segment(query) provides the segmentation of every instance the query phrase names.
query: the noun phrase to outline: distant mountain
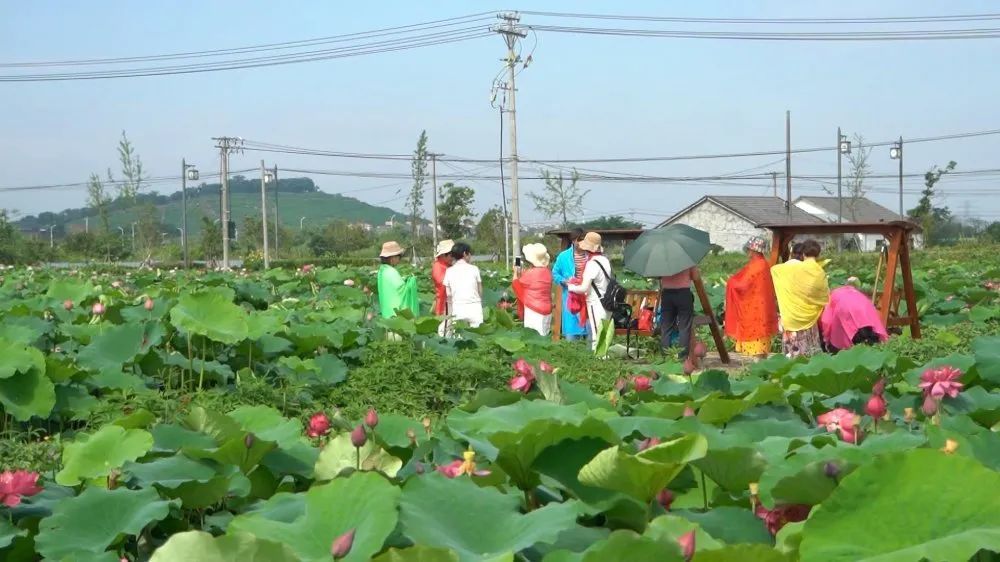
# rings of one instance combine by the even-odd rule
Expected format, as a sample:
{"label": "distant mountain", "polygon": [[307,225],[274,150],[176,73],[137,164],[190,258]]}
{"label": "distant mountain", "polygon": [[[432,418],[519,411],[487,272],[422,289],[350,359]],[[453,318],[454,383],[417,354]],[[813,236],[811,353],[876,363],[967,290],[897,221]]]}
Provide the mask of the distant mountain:
{"label": "distant mountain", "polygon": [[[389,208],[371,205],[354,198],[320,191],[310,178],[279,179],[277,202],[280,220],[283,227],[299,229],[301,217],[306,227],[315,226],[336,220],[343,220],[354,223],[366,223],[375,226],[383,224],[395,216],[401,218],[403,214]],[[170,236],[176,235],[182,222],[182,195],[179,191],[168,196],[151,193],[140,195],[137,206],[127,208],[123,201],[115,201],[110,205],[109,220],[112,230],[121,227],[129,229],[138,212],[138,208],[153,203],[159,217],[171,229]],[[90,228],[95,228],[101,223],[98,213],[94,208],[86,207],[56,213],[46,212],[20,219],[16,224],[24,231],[38,230],[56,224],[56,234],[84,231],[89,218]],[[197,236],[200,231],[202,216],[219,219],[220,201],[220,184],[203,184],[187,189],[188,224],[190,236]],[[245,216],[260,216],[260,181],[235,175],[230,181],[230,191],[232,218],[240,227]],[[273,221],[275,197],[274,189],[268,186],[268,220]]]}

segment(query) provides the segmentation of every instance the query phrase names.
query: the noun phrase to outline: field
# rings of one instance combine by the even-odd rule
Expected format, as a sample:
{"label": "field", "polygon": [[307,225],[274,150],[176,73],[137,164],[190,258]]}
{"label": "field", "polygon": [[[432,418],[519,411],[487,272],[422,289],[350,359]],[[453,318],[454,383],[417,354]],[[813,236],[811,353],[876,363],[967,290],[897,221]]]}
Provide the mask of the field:
{"label": "field", "polygon": [[[503,272],[483,269],[489,307],[486,324],[447,342],[437,337],[434,317],[372,319],[372,268],[322,267],[247,273],[6,268],[0,276],[0,465],[0,559],[7,561],[365,561],[803,561],[808,562],[996,560],[1000,547],[1000,292],[1000,247],[918,252],[914,265],[925,338],[913,341],[905,332],[884,345],[794,361],[778,356],[739,372],[702,371],[687,377],[674,357],[650,354],[643,362],[595,359],[584,346],[552,342],[520,328],[496,303],[510,284]],[[875,256],[832,255],[831,286],[855,275],[872,284]],[[711,256],[703,267],[714,306],[722,306],[722,279],[742,263],[740,256]],[[422,301],[432,300],[425,279]]]}

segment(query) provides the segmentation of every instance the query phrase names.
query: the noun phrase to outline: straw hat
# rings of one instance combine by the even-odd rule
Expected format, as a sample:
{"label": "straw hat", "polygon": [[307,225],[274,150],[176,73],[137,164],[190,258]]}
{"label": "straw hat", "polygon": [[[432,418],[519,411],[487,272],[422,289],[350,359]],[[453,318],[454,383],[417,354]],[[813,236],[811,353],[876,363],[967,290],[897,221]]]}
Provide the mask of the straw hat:
{"label": "straw hat", "polygon": [[401,255],[405,253],[405,249],[401,246],[395,241],[388,241],[383,244],[381,252],[379,257],[386,258]]}
{"label": "straw hat", "polygon": [[523,249],[523,254],[525,259],[534,266],[539,267],[547,267],[550,262],[550,256],[544,244],[538,243],[532,243],[524,246]]}
{"label": "straw hat", "polygon": [[603,252],[602,241],[601,235],[596,232],[588,232],[578,244],[578,246],[581,250],[598,253]]}
{"label": "straw hat", "polygon": [[455,244],[453,240],[447,239],[449,240],[443,240],[438,243],[435,252],[435,258],[440,256],[451,252]]}
{"label": "straw hat", "polygon": [[765,254],[768,248],[768,244],[766,240],[762,237],[758,236],[752,236],[745,245],[744,248],[745,251],[753,251],[757,252],[761,254]]}

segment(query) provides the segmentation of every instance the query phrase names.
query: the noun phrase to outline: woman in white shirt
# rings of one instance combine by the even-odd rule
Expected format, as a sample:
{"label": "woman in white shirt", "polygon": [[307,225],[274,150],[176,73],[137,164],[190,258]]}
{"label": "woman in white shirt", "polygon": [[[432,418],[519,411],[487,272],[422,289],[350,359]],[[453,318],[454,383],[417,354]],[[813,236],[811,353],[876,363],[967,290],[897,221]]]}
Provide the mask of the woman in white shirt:
{"label": "woman in white shirt", "polygon": [[[482,282],[479,268],[471,263],[471,249],[468,244],[459,242],[455,244],[451,252],[455,262],[445,273],[443,284],[446,289],[448,306],[448,314],[451,320],[468,322],[470,326],[474,328],[480,326],[483,322],[482,291]],[[446,332],[451,333],[449,328]]]}
{"label": "woman in white shirt", "polygon": [[580,285],[570,283],[566,286],[571,293],[586,294],[588,325],[588,335],[591,341],[592,349],[596,350],[599,333],[604,320],[610,318],[609,314],[604,308],[601,302],[601,296],[605,294],[610,282],[611,272],[611,262],[603,255],[602,238],[597,232],[589,232],[578,244],[578,248],[587,253],[587,259],[584,267]]}

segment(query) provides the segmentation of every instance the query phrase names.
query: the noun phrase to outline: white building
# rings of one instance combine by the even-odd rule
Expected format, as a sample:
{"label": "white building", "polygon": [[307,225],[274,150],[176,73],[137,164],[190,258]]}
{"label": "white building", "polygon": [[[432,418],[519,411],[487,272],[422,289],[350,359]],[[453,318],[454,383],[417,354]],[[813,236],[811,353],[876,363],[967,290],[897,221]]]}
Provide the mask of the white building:
{"label": "white building", "polygon": [[786,207],[785,200],[778,197],[766,196],[705,196],[660,224],[659,227],[675,224],[684,224],[708,232],[712,243],[721,247],[724,251],[737,252],[742,251],[744,244],[753,236],[761,236],[770,241],[772,233],[759,225],[782,223],[788,221],[798,224],[807,223],[820,223],[824,221],[793,205],[790,211]]}
{"label": "white building", "polygon": [[[900,220],[899,214],[864,197],[855,199],[843,198],[843,217],[841,222],[870,224],[874,223],[891,222]],[[801,210],[825,222],[833,223],[838,221],[841,206],[837,197],[821,197],[807,196],[797,198],[793,204]],[[849,241],[849,246],[855,247],[863,251],[876,251],[883,237],[876,234],[855,234],[846,236],[854,239]],[[920,234],[914,234],[914,244],[919,247],[921,242]]]}

